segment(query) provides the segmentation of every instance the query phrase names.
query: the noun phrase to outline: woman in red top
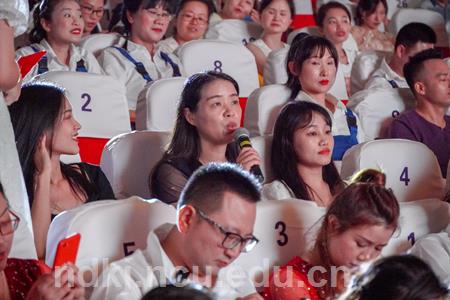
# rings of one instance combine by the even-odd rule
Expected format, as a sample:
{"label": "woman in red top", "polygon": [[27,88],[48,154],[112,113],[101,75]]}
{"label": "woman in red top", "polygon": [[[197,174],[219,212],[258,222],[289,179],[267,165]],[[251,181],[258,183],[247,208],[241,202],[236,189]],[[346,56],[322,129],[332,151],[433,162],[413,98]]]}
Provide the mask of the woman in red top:
{"label": "woman in red top", "polygon": [[5,300],[40,299],[44,300],[49,299],[57,300],[64,299],[68,299],[79,300],[84,299],[84,288],[79,285],[76,267],[72,265],[66,265],[56,272],[47,274],[43,274],[39,266],[40,263],[36,260],[14,259],[7,257],[11,248],[13,237],[13,233],[17,228],[20,220],[18,216],[11,211],[5,198],[3,193],[3,189],[0,182],[0,299]]}
{"label": "woman in red top", "polygon": [[296,300],[304,298],[315,300],[321,300],[329,297],[333,298],[345,290],[345,276],[348,272],[356,270],[362,263],[376,258],[387,244],[397,227],[399,214],[399,206],[395,197],[391,191],[381,186],[369,183],[357,183],[349,186],[340,193],[330,205],[325,215],[314,246],[311,250],[300,257],[296,257],[280,268],[275,270],[269,280],[269,285],[265,292],[265,299],[288,300]]}

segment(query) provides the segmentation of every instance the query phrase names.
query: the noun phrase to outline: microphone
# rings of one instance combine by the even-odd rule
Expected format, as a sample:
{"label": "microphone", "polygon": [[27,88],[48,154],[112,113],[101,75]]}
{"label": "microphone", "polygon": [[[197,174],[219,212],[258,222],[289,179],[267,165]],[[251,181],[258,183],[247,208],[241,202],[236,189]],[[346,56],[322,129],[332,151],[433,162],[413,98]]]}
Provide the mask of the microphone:
{"label": "microphone", "polygon": [[[247,129],[241,127],[236,130],[234,134],[235,140],[236,140],[238,144],[240,149],[242,149],[245,147],[252,147],[251,142],[249,137],[249,133]],[[255,164],[250,169],[250,173],[252,173],[257,179],[260,183],[264,183],[264,177],[261,170],[259,165]]]}

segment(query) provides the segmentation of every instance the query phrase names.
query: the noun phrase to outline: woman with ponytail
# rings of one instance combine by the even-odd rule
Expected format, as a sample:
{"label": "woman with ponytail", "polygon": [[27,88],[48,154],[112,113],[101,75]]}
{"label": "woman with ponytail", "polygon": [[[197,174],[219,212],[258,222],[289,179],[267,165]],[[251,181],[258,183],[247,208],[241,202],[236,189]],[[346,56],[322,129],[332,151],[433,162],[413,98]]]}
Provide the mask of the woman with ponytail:
{"label": "woman with ponytail", "polygon": [[29,72],[24,81],[30,80],[33,76],[50,71],[70,71],[85,72],[103,74],[102,69],[93,54],[82,48],[75,45],[81,41],[84,27],[84,22],[81,16],[81,9],[77,0],[43,0],[34,11],[34,25],[30,33],[30,39],[31,45],[22,48],[16,51],[16,56],[23,56],[44,50],[47,52],[46,54],[33,69]]}
{"label": "woman with ponytail", "polygon": [[295,257],[285,265],[275,270],[269,279],[269,285],[265,292],[265,299],[290,300],[306,298],[314,300],[334,299],[345,290],[345,275],[357,270],[362,263],[369,261],[379,256],[382,250],[386,246],[398,225],[399,211],[399,205],[392,191],[371,183],[357,183],[349,186],[340,193],[330,205],[324,217],[313,248],[301,256]]}

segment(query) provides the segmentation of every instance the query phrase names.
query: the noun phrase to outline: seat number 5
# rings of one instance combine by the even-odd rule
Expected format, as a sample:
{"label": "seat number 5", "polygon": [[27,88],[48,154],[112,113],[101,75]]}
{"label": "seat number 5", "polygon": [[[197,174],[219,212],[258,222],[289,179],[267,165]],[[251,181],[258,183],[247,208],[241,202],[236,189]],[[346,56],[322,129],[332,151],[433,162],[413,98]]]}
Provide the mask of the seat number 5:
{"label": "seat number 5", "polygon": [[284,222],[280,221],[278,221],[275,225],[275,230],[280,230],[278,231],[279,237],[279,239],[277,239],[277,244],[280,246],[285,246],[288,242],[288,236],[286,232],[286,225]]}

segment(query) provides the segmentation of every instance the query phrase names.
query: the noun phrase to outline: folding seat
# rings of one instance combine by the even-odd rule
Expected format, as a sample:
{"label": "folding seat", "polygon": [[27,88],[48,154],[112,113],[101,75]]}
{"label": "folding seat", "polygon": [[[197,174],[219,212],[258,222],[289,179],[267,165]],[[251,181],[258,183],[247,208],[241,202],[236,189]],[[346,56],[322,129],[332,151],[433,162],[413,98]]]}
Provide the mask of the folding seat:
{"label": "folding seat", "polygon": [[419,21],[431,27],[435,32],[437,36],[437,41],[436,46],[448,48],[449,46],[445,25],[445,21],[441,14],[437,12],[426,9],[415,8],[404,8],[396,11],[391,20],[389,24],[389,31],[395,36],[400,30],[403,26],[414,21]]}
{"label": "folding seat", "polygon": [[257,288],[261,288],[265,280],[268,280],[268,276],[275,266],[280,266],[286,263],[295,256],[301,255],[313,245],[317,231],[320,227],[320,222],[325,213],[326,209],[322,207],[318,207],[315,202],[295,199],[290,200],[268,201],[264,201],[257,204],[257,209],[256,220],[254,228],[254,234],[260,241],[255,248],[249,253],[242,253],[232,265],[244,268],[255,284]]}
{"label": "folding seat", "polygon": [[272,134],[274,125],[280,111],[289,98],[290,94],[290,90],[283,85],[277,84],[265,86],[254,91],[249,97],[244,119],[244,127],[248,129],[251,137],[262,136]]}
{"label": "folding seat", "polygon": [[286,71],[287,57],[289,51],[289,47],[285,47],[278,50],[273,51],[268,55],[266,63],[263,71],[264,85],[279,84],[284,84],[287,82],[288,76]]}
{"label": "folding seat", "polygon": [[131,254],[138,249],[146,249],[148,232],[165,223],[176,223],[176,211],[174,207],[154,199],[148,201],[138,197],[132,197],[124,200],[105,200],[88,203],[58,215],[50,225],[47,237],[46,254],[46,264],[52,266],[59,241],[75,233],[81,233],[81,238],[76,263],[88,286],[92,286],[101,271],[110,263]]}
{"label": "folding seat", "polygon": [[361,169],[370,168],[381,169],[386,175],[386,187],[392,189],[399,202],[412,201],[433,198],[441,199],[444,192],[444,183],[438,162],[433,152],[425,145],[419,142],[409,140],[395,139],[384,139],[371,141],[356,145],[349,149],[344,155],[342,162],[341,176],[343,179],[348,178],[353,174]]}
{"label": "folding seat", "polygon": [[74,117],[82,126],[79,132],[79,136],[80,156],[82,161],[95,164],[99,164],[102,150],[107,141],[111,138],[119,134],[131,131],[126,93],[124,85],[112,77],[102,75],[77,72],[58,71],[41,74],[38,78],[53,82],[65,88],[73,110]]}
{"label": "folding seat", "polygon": [[120,199],[129,197],[135,195],[145,198],[151,197],[148,185],[149,176],[153,168],[163,155],[165,146],[170,142],[170,133],[166,132],[135,131],[130,133],[119,135],[110,140],[103,150],[100,166],[110,182],[116,198]]}
{"label": "folding seat", "polygon": [[384,57],[389,62],[389,55],[384,52],[376,51],[364,51],[356,57],[352,68],[351,75],[351,90],[353,94],[364,89],[366,83],[372,74],[380,65]]}
{"label": "folding seat", "polygon": [[265,136],[257,136],[251,138],[252,147],[258,152],[261,158],[261,170],[264,176],[264,182],[267,183],[273,181],[273,177],[271,165],[271,155],[272,137],[270,134]]}
{"label": "folding seat", "polygon": [[295,12],[291,26],[294,30],[295,29],[311,26],[315,26],[317,24],[316,23],[314,15],[314,8],[316,0],[294,0]]}
{"label": "folding seat", "polygon": [[259,87],[258,74],[255,59],[253,55],[247,48],[242,45],[224,41],[204,40],[198,40],[189,42],[181,46],[178,51],[178,55],[186,72],[189,76],[193,74],[207,70],[213,70],[219,72],[223,72],[229,75],[235,79],[239,85],[240,91],[239,95],[241,107],[243,108],[243,114],[244,117],[247,98],[251,92]]}
{"label": "folding seat", "polygon": [[410,89],[401,88],[397,89],[378,89],[363,90],[352,95],[348,105],[358,116],[365,134],[365,140],[368,141],[373,140],[377,138],[386,136],[387,131],[393,119],[405,110],[415,107],[415,100],[410,90]]}
{"label": "folding seat", "polygon": [[211,24],[208,29],[205,35],[205,39],[214,40],[218,40],[236,43],[244,45],[244,46],[253,41],[259,39],[262,33],[262,29],[259,24],[252,22],[247,22],[242,20],[232,19],[227,19],[216,23]]}
{"label": "folding seat", "polygon": [[410,249],[415,243],[419,239],[431,233],[437,233],[446,228],[450,221],[450,204],[446,203],[439,199],[425,199],[409,202],[400,202],[400,210],[399,225],[387,246],[383,249],[382,254],[386,256],[391,255],[404,253]]}
{"label": "folding seat", "polygon": [[100,33],[96,34],[92,34],[85,37],[81,40],[80,45],[82,47],[91,52],[96,56],[98,56],[102,50],[106,48],[111,46],[116,45],[120,37],[120,34],[116,33]]}
{"label": "folding seat", "polygon": [[136,129],[139,130],[162,131],[172,131],[174,127],[177,115],[177,110],[186,78],[182,77],[174,77],[172,78],[166,78],[150,82],[140,94],[137,102],[136,113]]}

